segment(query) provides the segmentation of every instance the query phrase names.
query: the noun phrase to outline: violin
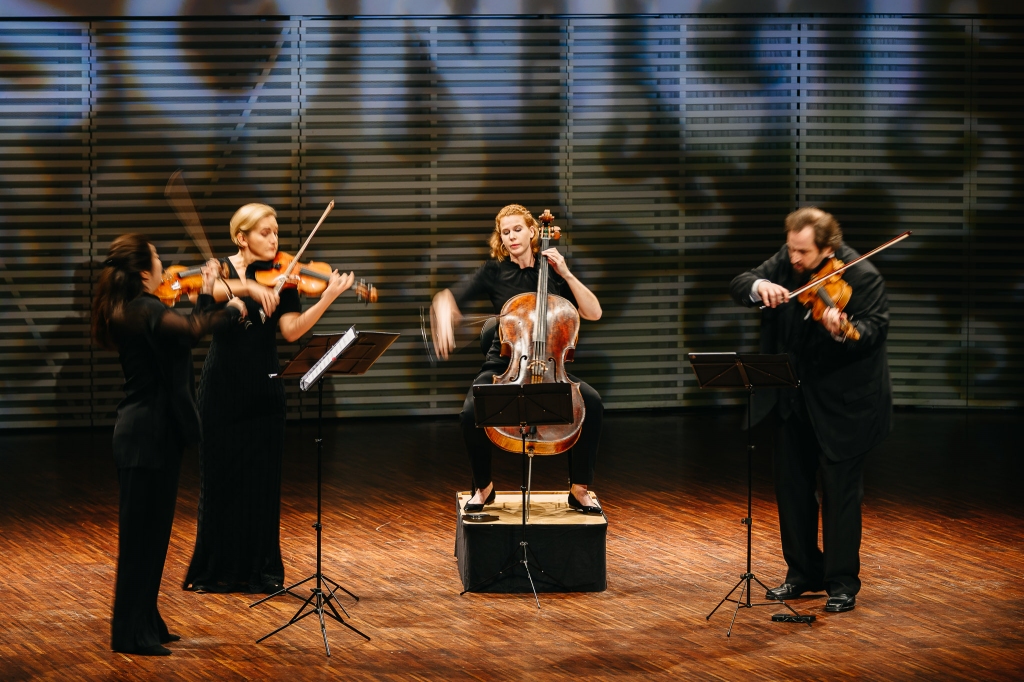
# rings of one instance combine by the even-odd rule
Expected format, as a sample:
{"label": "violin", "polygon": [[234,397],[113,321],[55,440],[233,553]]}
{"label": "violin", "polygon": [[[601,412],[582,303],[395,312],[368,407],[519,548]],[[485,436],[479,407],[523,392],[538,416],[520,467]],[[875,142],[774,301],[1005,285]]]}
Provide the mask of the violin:
{"label": "violin", "polygon": [[203,285],[202,266],[191,267],[180,265],[173,265],[163,270],[163,279],[153,294],[166,305],[173,306],[179,301],[182,296],[189,297],[200,294]]}
{"label": "violin", "polygon": [[[557,383],[570,383],[574,418],[571,424],[532,426],[526,437],[527,452],[541,455],[558,454],[571,448],[580,437],[585,409],[578,382],[570,382],[563,363],[573,360],[581,320],[577,309],[566,298],[548,293],[549,265],[547,258],[539,254],[538,292],[520,294],[508,300],[501,310],[498,329],[502,356],[511,357],[510,365],[503,375],[494,377],[494,384]],[[519,427],[485,427],[485,433],[494,444],[506,451],[521,452],[523,436]],[[548,248],[550,239],[559,239],[560,229],[549,225],[555,217],[546,209],[540,219],[541,253]]]}
{"label": "violin", "polygon": [[[291,272],[284,284],[284,288],[297,288],[300,294],[306,296],[318,296],[322,294],[329,283],[333,269],[328,263],[311,261],[304,264],[300,263],[290,268]],[[274,287],[282,275],[287,272],[295,259],[289,254],[279,251],[273,261],[262,262],[253,275],[257,282],[268,287]],[[359,301],[365,304],[376,303],[378,299],[378,292],[375,286],[360,279],[353,289]]]}
{"label": "violin", "polygon": [[[834,256],[829,258],[797,296],[797,300],[811,311],[814,321],[822,322],[826,309],[835,308],[841,313],[849,302],[853,292],[852,287],[837,273],[845,264]],[[860,339],[859,331],[847,318],[840,318],[840,334],[846,338],[855,341]]]}

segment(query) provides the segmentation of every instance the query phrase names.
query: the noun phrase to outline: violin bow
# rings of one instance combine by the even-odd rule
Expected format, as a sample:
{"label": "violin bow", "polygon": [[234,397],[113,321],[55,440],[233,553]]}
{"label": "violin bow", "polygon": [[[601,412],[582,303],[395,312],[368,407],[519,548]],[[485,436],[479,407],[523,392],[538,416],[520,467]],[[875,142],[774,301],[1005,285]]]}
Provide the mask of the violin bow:
{"label": "violin bow", "polygon": [[171,206],[205,261],[213,259],[213,253],[207,237],[182,176],[182,169],[177,169],[170,177],[165,188],[165,198]]}
{"label": "violin bow", "polygon": [[282,274],[274,290],[276,294],[280,293],[292,271],[299,262],[304,252],[319,228],[333,209],[335,205],[335,201],[331,200],[321,217],[291,262]]}
{"label": "violin bow", "polygon": [[[912,231],[908,230],[865,254],[860,256],[838,268],[829,275],[830,278],[841,273],[862,261],[867,259],[881,251],[907,238],[912,235]],[[807,290],[823,284],[823,281],[812,281],[790,292],[788,300],[792,300],[801,293]],[[758,308],[764,310],[767,306],[762,305]]]}
{"label": "violin bow", "polygon": [[[206,263],[214,257],[207,236],[183,178],[181,169],[177,169],[170,177],[165,187],[165,197],[182,223]],[[234,298],[234,294],[225,282],[222,271],[218,270],[217,279],[225,284],[229,300]],[[244,319],[242,323],[247,330],[252,324],[250,320]]]}
{"label": "violin bow", "polygon": [[[909,237],[913,232],[909,230],[896,237],[847,263],[830,273],[828,279],[841,273],[862,261]],[[819,280],[807,284],[789,293],[790,299],[809,289],[822,284]]]}
{"label": "violin bow", "polygon": [[[438,358],[432,350],[432,341],[435,325],[435,318],[432,306],[419,306],[421,324],[419,329],[427,357],[431,367],[436,367],[438,363]],[[460,323],[453,325],[453,332],[477,325],[483,326],[490,320],[500,321],[504,316],[499,314],[467,314],[461,316]],[[452,352],[457,352],[469,344],[467,341],[462,347],[456,347]]]}

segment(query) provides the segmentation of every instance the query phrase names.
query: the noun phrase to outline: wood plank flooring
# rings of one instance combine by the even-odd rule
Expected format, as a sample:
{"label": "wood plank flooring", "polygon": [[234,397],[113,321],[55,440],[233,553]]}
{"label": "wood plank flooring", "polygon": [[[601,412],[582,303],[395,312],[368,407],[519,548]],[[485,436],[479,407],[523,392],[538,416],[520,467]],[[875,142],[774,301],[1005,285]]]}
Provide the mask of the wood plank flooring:
{"label": "wood plank flooring", "polygon": [[[325,432],[324,573],[362,597],[358,604],[345,597],[352,624],[373,638],[369,643],[328,620],[332,657],[326,657],[315,617],[307,619],[259,645],[253,641],[283,623],[297,610],[298,601],[280,599],[250,610],[251,595],[196,594],[179,589],[194,541],[198,487],[197,455],[187,452],[160,604],[171,630],[184,636],[168,658],[145,658],[111,653],[108,642],[117,538],[117,488],[108,430],[0,433],[0,680],[413,679],[431,680],[582,679],[1021,679],[1024,675],[1024,498],[1020,491],[1024,465],[1017,433],[1022,414],[901,411],[893,433],[867,463],[861,595],[855,612],[824,615],[822,598],[795,601],[796,608],[819,616],[813,627],[769,622],[772,606],[740,611],[731,639],[725,636],[732,613],[724,607],[709,623],[704,618],[744,570],[745,437],[733,412],[608,413],[596,483],[608,515],[608,590],[599,594],[543,594],[539,611],[530,595],[462,595],[455,561],[453,493],[468,488],[469,475],[456,420],[329,421]],[[282,502],[282,544],[288,580],[303,578],[315,568],[315,427],[290,423]],[[755,468],[753,572],[772,587],[784,576],[770,471],[771,438],[760,430]],[[535,463],[534,489],[564,489],[566,461],[554,456]],[[519,487],[519,457],[496,458],[495,481],[502,490]]]}

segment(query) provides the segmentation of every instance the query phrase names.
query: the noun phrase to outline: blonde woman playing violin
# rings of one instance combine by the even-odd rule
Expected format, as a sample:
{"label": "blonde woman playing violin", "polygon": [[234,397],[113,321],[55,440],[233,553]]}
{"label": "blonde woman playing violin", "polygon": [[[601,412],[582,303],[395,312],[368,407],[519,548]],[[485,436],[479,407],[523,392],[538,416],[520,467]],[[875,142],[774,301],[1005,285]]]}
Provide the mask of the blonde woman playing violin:
{"label": "blonde woman playing violin", "polygon": [[264,204],[253,203],[240,207],[230,221],[230,235],[239,252],[220,261],[227,287],[218,287],[217,298],[228,296],[227,288],[244,302],[251,326],[236,325],[215,334],[202,373],[199,390],[199,409],[203,426],[203,444],[200,451],[201,485],[195,550],[183,584],[184,589],[211,592],[275,592],[283,584],[284,572],[279,539],[281,463],[283,455],[285,419],[285,395],[282,381],[269,377],[280,370],[277,348],[277,331],[290,343],[311,330],[337,297],[352,286],[355,275],[333,272],[319,300],[303,312],[296,288],[283,288],[279,294],[255,281],[255,272],[277,256],[279,241],[275,209]]}

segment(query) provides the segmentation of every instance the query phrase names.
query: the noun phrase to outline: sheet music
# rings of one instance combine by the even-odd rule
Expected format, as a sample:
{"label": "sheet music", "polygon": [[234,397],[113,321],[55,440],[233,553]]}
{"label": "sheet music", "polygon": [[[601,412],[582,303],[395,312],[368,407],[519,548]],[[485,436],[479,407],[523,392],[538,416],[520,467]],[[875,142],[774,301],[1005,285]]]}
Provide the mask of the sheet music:
{"label": "sheet music", "polygon": [[304,391],[308,390],[335,361],[356,339],[357,335],[354,324],[321,358],[302,378],[299,383],[300,388]]}

